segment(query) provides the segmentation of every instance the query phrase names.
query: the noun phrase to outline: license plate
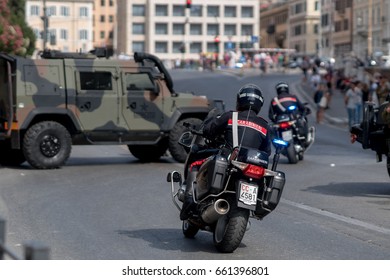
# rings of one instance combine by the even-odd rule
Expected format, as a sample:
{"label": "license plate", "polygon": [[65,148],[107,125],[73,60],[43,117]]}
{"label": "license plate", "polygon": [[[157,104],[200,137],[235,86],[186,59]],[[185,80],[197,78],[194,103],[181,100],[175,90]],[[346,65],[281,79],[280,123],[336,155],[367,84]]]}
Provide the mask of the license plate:
{"label": "license plate", "polygon": [[255,205],[257,204],[257,200],[258,186],[254,185],[251,185],[244,182],[240,182],[240,186],[239,201],[247,205]]}
{"label": "license plate", "polygon": [[290,130],[286,130],[288,131],[283,131],[282,134],[282,139],[286,141],[288,141],[292,139],[292,131]]}

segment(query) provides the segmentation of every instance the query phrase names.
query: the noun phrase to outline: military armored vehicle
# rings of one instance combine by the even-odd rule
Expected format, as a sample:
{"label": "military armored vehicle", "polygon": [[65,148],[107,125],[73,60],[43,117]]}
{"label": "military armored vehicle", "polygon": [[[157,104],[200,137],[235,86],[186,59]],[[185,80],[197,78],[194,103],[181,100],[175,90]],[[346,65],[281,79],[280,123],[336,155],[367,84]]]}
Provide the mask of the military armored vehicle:
{"label": "military armored vehicle", "polygon": [[79,53],[66,53],[55,51],[45,51],[38,60],[0,53],[0,165],[19,165],[26,161],[33,167],[39,169],[48,169],[62,167],[70,156],[72,145],[127,145],[131,153],[141,161],[157,161],[168,149],[174,159],[180,162],[185,162],[186,152],[177,142],[180,136],[187,128],[183,126],[184,121],[198,125],[212,108],[224,106],[222,100],[210,100],[204,96],[198,96],[192,93],[175,93],[171,76],[159,58],[151,54],[143,53],[135,53],[132,60],[109,59],[95,52],[85,54]]}

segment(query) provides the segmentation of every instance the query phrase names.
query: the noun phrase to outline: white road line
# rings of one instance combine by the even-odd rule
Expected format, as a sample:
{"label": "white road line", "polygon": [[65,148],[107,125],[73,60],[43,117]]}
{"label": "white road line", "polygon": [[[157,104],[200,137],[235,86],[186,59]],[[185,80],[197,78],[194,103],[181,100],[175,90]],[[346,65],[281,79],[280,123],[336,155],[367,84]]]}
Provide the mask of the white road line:
{"label": "white road line", "polygon": [[284,199],[280,201],[291,206],[295,207],[314,213],[331,218],[350,224],[362,227],[366,229],[374,231],[385,234],[389,234],[390,236],[390,229],[385,228],[381,227],[352,218],[333,213],[328,211],[316,208],[299,203]]}

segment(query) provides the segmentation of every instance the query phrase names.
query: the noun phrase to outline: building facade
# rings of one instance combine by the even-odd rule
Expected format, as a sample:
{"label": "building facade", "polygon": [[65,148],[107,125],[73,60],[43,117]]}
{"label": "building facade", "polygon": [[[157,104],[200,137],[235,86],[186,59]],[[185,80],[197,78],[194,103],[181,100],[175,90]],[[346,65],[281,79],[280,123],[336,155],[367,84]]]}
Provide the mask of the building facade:
{"label": "building facade", "polygon": [[93,29],[93,47],[102,47],[107,48],[111,52],[113,52],[114,38],[117,16],[117,9],[116,0],[94,0],[94,6]]}
{"label": "building facade", "polygon": [[[26,0],[26,21],[33,30],[37,38],[36,45],[37,50],[41,50],[45,48],[60,50],[68,52],[77,52],[75,51],[87,52],[93,48],[93,4],[94,0],[70,0],[58,1]],[[43,37],[46,29],[46,37]],[[47,21],[43,20],[47,17]]]}
{"label": "building facade", "polygon": [[217,0],[197,0],[187,9],[185,0],[117,0],[118,13],[116,45],[115,46],[117,53],[131,54],[137,51],[143,51],[155,54],[163,59],[171,60],[184,58],[189,59],[199,59],[199,55],[203,53],[217,53],[220,59],[225,51],[234,50],[238,47],[259,47],[259,24],[260,12],[258,0],[244,0],[240,1],[230,0],[221,1]]}

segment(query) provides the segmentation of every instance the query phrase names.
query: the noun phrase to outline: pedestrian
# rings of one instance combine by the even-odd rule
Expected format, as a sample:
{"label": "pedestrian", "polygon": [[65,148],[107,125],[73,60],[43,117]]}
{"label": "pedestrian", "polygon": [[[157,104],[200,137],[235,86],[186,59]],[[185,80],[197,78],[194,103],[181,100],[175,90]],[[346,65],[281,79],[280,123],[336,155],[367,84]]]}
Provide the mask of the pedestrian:
{"label": "pedestrian", "polygon": [[387,78],[383,76],[381,76],[379,82],[376,92],[378,98],[379,104],[379,106],[386,101],[387,97],[390,92],[390,85]]}
{"label": "pedestrian", "polygon": [[327,108],[328,102],[328,96],[329,94],[327,86],[325,83],[320,83],[317,88],[314,95],[314,100],[316,104],[317,109],[316,116],[316,123],[320,124],[323,123],[325,109]]}
{"label": "pedestrian", "polygon": [[345,105],[347,109],[348,115],[348,120],[349,128],[351,128],[355,123],[356,125],[357,115],[357,103],[362,101],[359,99],[358,94],[356,88],[357,83],[356,82],[352,82],[351,84],[350,82],[350,86],[345,95],[344,99]]}

